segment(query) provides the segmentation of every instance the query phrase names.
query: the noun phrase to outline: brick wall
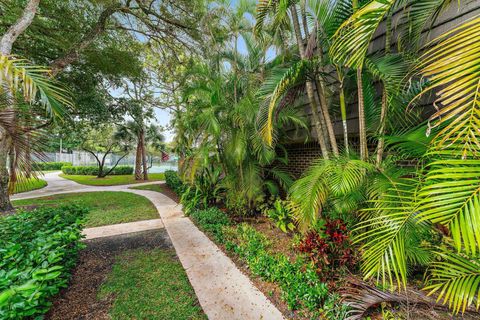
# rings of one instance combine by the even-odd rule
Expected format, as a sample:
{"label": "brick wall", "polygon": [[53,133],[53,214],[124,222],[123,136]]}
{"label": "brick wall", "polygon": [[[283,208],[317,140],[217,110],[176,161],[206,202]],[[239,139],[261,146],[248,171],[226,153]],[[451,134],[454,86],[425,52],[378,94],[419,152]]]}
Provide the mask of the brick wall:
{"label": "brick wall", "polygon": [[278,164],[277,166],[282,169],[286,171],[296,178],[299,178],[304,171],[309,167],[314,160],[321,158],[321,151],[319,146],[317,142],[310,142],[306,143],[289,144],[285,147],[287,151],[288,155],[288,165]]}

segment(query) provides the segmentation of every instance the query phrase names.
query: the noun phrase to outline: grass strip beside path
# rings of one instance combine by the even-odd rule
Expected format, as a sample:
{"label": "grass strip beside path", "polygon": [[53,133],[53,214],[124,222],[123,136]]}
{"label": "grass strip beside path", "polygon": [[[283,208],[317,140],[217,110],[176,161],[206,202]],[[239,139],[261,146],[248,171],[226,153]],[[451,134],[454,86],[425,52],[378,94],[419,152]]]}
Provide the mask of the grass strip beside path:
{"label": "grass strip beside path", "polygon": [[90,209],[87,218],[86,227],[94,227],[122,223],[159,218],[158,212],[152,203],[147,199],[141,196],[135,194],[124,192],[112,192],[96,192],[76,193],[62,194],[38,198],[12,201],[15,207],[21,207],[56,206],[70,203],[74,203],[84,205]]}
{"label": "grass strip beside path", "polygon": [[162,181],[166,179],[163,173],[153,173],[149,175],[149,181],[141,180],[135,180],[134,175],[122,175],[108,176],[104,178],[97,178],[96,176],[88,175],[70,175],[60,174],[61,177],[68,179],[83,185],[98,186],[110,186],[131,184],[140,183],[151,181]]}
{"label": "grass strip beside path", "polygon": [[160,184],[149,184],[151,185],[146,185],[131,187],[128,189],[146,190],[151,191],[162,192],[163,189],[162,188]]}
{"label": "grass strip beside path", "polygon": [[45,180],[41,179],[33,178],[29,178],[29,179],[22,181],[20,181],[15,184],[15,188],[14,193],[15,194],[31,191],[43,188],[47,186],[47,182]]}
{"label": "grass strip beside path", "polygon": [[109,313],[112,319],[173,319],[177,320],[190,319],[207,319],[200,306],[183,268],[175,255],[174,250],[152,249],[154,250],[134,250],[126,252],[118,258],[100,291],[99,298],[101,299],[113,295],[114,301]]}

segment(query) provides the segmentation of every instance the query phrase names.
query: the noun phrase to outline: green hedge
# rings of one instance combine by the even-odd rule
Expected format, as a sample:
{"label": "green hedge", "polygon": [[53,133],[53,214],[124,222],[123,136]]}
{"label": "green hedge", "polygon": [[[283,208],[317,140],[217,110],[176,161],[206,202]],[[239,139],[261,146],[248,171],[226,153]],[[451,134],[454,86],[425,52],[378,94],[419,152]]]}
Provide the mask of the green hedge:
{"label": "green hedge", "polygon": [[65,166],[72,166],[72,163],[68,162],[35,162],[33,166],[35,170],[41,171],[45,171],[60,170]]}
{"label": "green hedge", "polygon": [[[61,168],[61,169],[64,174],[69,175],[98,175],[99,170],[97,166],[65,166]],[[133,170],[134,170],[132,166],[117,166],[109,175],[129,175],[133,174]],[[109,168],[104,168],[104,172],[108,172]]]}
{"label": "green hedge", "polygon": [[51,305],[50,298],[58,293],[60,289],[67,286],[71,268],[75,266],[79,250],[84,246],[80,241],[84,218],[87,210],[77,206],[65,206],[54,208],[43,208],[28,212],[24,212],[0,218],[0,319],[18,319],[38,317],[47,312]]}
{"label": "green hedge", "polygon": [[176,194],[180,196],[183,192],[185,188],[184,184],[181,180],[176,171],[170,170],[168,170],[164,172],[165,176],[166,183]]}

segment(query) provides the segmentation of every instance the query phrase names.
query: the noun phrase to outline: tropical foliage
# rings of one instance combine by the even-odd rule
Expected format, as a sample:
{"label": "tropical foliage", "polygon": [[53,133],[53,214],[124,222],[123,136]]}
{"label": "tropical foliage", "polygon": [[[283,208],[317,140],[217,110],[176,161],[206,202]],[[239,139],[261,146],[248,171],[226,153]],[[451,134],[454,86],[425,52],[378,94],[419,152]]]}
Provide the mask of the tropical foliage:
{"label": "tropical foliage", "polygon": [[[250,18],[252,1],[241,1],[234,8],[214,7],[242,22],[222,24],[211,32],[207,42],[215,51],[190,61],[191,65],[183,74],[181,107],[175,117],[176,149],[182,157],[181,178],[190,185],[188,203],[202,208],[225,205],[229,212],[244,215],[258,214],[262,202],[271,208],[265,211],[283,231],[294,230],[291,213],[299,230],[310,236],[310,240],[304,238],[304,252],[310,251],[307,241],[325,249],[324,237],[315,237],[319,224],[342,219],[354,238],[344,246],[360,248],[359,267],[365,281],[377,281],[387,290],[406,289],[411,276],[425,274],[424,289],[455,313],[479,306],[478,254],[480,249],[479,150],[479,111],[480,57],[476,46],[480,19],[476,16],[430,41],[434,21],[456,3],[452,1],[417,1],[383,0],[361,1],[340,0],[332,1],[315,0],[305,1],[265,0],[257,2],[255,19]],[[323,155],[295,182],[280,168],[288,162],[287,144],[305,133],[309,128]],[[355,104],[359,131],[352,130],[346,116]],[[269,202],[270,196],[288,196],[289,202]],[[334,118],[342,121],[342,135],[336,134]],[[324,261],[322,256],[312,254],[313,261]],[[245,45],[245,50],[238,50],[239,38]],[[306,112],[297,107],[306,103]],[[360,143],[351,138],[357,134]],[[215,179],[209,173],[216,169]]]}
{"label": "tropical foliage", "polygon": [[40,317],[47,312],[51,304],[50,298],[56,294],[67,285],[71,269],[75,266],[79,250],[83,247],[81,231],[83,226],[83,218],[88,210],[75,206],[38,209],[31,212],[22,212],[18,214],[0,218],[0,241],[2,248],[1,256],[0,289],[0,314],[3,319],[13,319],[33,317]]}

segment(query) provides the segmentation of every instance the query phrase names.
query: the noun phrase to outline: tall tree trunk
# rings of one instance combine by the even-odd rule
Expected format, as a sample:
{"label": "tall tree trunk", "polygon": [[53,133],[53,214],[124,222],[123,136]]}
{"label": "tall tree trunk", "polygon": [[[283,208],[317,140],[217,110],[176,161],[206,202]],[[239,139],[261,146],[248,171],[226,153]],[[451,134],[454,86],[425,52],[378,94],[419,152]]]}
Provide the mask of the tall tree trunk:
{"label": "tall tree trunk", "polygon": [[137,137],[136,157],[135,158],[135,180],[142,180],[142,152],[141,139],[140,132]]}
{"label": "tall tree trunk", "polygon": [[357,68],[357,79],[358,101],[358,106],[359,128],[360,152],[360,156],[361,160],[366,161],[368,160],[368,152],[367,139],[366,130],[365,115],[364,102],[363,85],[362,68]]}
{"label": "tall tree trunk", "polygon": [[[361,160],[366,161],[368,160],[368,151],[366,130],[364,102],[363,85],[362,67],[360,66],[357,70],[357,80],[358,102],[359,131],[360,149],[360,154]],[[358,10],[359,6],[358,0],[352,0],[353,11],[355,12]]]}
{"label": "tall tree trunk", "polygon": [[[317,104],[315,100],[315,96],[313,84],[311,81],[306,81],[306,89],[312,114],[312,124],[315,130],[318,142],[320,146],[323,158],[328,159],[329,157],[327,145],[324,137],[322,131],[321,121],[318,112],[318,108]],[[297,13],[296,6],[294,5],[290,7],[295,35],[301,59],[305,59],[305,50],[304,45],[301,34],[299,21]]]}
{"label": "tall tree trunk", "polygon": [[[379,167],[382,163],[385,144],[384,138],[386,127],[386,121],[388,106],[388,94],[384,83],[383,87],[381,111],[380,124],[378,133],[379,137],[378,140],[376,160],[376,166]],[[385,53],[387,56],[390,52],[391,30],[392,15],[390,12],[387,16],[386,21],[385,47]]]}
{"label": "tall tree trunk", "polygon": [[12,205],[9,198],[9,180],[8,161],[9,148],[8,135],[6,131],[0,126],[0,212],[8,211],[13,209]]}
{"label": "tall tree trunk", "polygon": [[[326,96],[326,89],[324,80],[321,76],[317,77],[316,88],[317,94],[319,98],[319,102],[323,116],[325,125],[324,126],[327,130],[327,137],[333,152],[336,156],[339,154],[332,119],[331,119]],[[321,65],[323,65],[324,58],[323,53],[323,49],[319,41],[315,41],[317,45],[317,50]],[[308,30],[305,13],[306,12],[302,11],[302,16],[306,30],[305,34],[308,34],[307,30]],[[313,32],[317,33],[316,30],[318,30],[318,25]],[[314,36],[314,39],[317,39],[316,33]]]}
{"label": "tall tree trunk", "polygon": [[340,100],[340,104],[342,123],[343,129],[344,143],[345,151],[347,155],[349,154],[348,135],[347,116],[346,105],[344,87],[343,79],[342,77],[340,84],[340,94],[339,92]]}
{"label": "tall tree trunk", "polygon": [[332,119],[331,119],[325,94],[325,88],[324,84],[323,79],[318,81],[317,82],[317,90],[319,98],[322,113],[324,118],[325,126],[327,130],[329,141],[334,155],[338,155],[339,153],[334,130],[333,123]]}
{"label": "tall tree trunk", "polygon": [[[24,32],[32,22],[38,8],[40,0],[30,0],[27,4],[21,16],[7,31],[0,39],[0,54],[7,55],[11,54],[13,44],[20,34]],[[10,146],[8,134],[6,130],[0,126],[0,211],[7,211],[13,209],[9,197],[9,178],[10,174],[7,167],[8,163],[8,158]]]}
{"label": "tall tree trunk", "polygon": [[26,141],[25,160],[26,163],[25,168],[25,176],[28,180],[31,177],[32,173],[32,166],[31,147],[31,140],[30,135],[29,133],[25,133],[26,135]]}
{"label": "tall tree trunk", "polygon": [[384,146],[384,138],[383,136],[385,133],[386,116],[387,112],[388,100],[387,93],[385,87],[383,88],[382,97],[381,112],[380,119],[380,123],[379,132],[378,130],[379,137],[377,147],[376,163],[377,167],[379,167],[381,163],[383,158]]}
{"label": "tall tree trunk", "polygon": [[142,156],[143,174],[143,178],[144,180],[148,180],[148,167],[146,155],[146,149],[145,136],[145,132],[142,128],[141,134],[142,150]]}

